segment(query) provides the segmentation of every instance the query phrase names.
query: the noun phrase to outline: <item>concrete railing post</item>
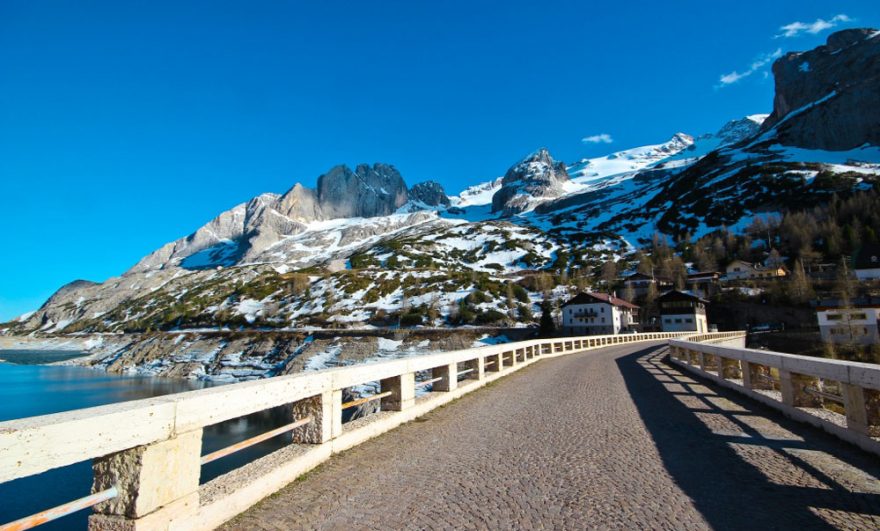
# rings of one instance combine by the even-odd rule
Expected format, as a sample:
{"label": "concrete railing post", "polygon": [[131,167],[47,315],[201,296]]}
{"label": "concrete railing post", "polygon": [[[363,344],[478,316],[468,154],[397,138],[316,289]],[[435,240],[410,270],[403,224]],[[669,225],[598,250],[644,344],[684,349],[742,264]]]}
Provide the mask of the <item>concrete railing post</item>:
{"label": "concrete railing post", "polygon": [[343,409],[342,411],[343,397],[342,389],[338,390],[333,390],[331,393],[331,420],[330,424],[331,428],[331,438],[335,438],[341,435],[343,431],[342,417]]}
{"label": "concrete railing post", "polygon": [[782,402],[787,405],[795,407],[821,407],[821,399],[806,392],[803,387],[810,386],[816,386],[819,379],[791,372],[780,368],[779,372],[781,385]]}
{"label": "concrete railing post", "polygon": [[333,393],[328,391],[319,395],[295,402],[291,406],[291,422],[311,416],[314,421],[296,429],[292,432],[292,442],[300,444],[321,444],[330,440],[332,436],[332,403]]}
{"label": "concrete railing post", "polygon": [[415,401],[415,374],[410,372],[400,375],[380,380],[381,393],[391,392],[391,395],[381,399],[380,406],[382,411],[402,411],[414,405]]}
{"label": "concrete railing post", "polygon": [[864,391],[862,387],[846,384],[840,384],[843,398],[847,423],[847,428],[863,434],[869,434],[869,428],[867,411]]}
{"label": "concrete railing post", "polygon": [[754,387],[752,376],[752,365],[748,361],[742,360],[740,362],[740,371],[743,383],[743,386],[747,389],[753,389]]}
{"label": "concrete railing post", "polygon": [[706,372],[707,365],[706,354],[702,352],[698,352],[697,354],[698,360],[698,364],[701,371]]}
{"label": "concrete railing post", "polygon": [[117,497],[94,506],[95,513],[89,517],[89,530],[123,530],[167,529],[172,521],[195,515],[199,506],[198,490],[201,467],[200,459],[202,438],[202,429],[197,429],[163,441],[126,450],[95,459],[93,463],[94,478],[92,492],[99,492],[115,485],[120,493]]}
{"label": "concrete railing post", "polygon": [[458,382],[457,375],[457,363],[453,363],[433,368],[432,371],[432,378],[443,378],[433,384],[433,390],[445,392],[456,390]]}

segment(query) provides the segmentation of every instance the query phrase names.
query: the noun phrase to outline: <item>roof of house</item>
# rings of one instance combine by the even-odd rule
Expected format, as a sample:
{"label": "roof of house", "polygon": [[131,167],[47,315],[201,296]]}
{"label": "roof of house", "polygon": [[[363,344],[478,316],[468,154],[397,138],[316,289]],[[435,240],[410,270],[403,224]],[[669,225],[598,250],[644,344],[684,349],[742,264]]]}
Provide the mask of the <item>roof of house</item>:
{"label": "roof of house", "polygon": [[830,309],[859,308],[873,308],[880,307],[880,297],[874,296],[864,296],[851,299],[847,305],[843,300],[835,298],[818,300],[815,304],[817,310],[820,311]]}
{"label": "roof of house", "polygon": [[753,263],[743,260],[739,259],[735,259],[727,266],[728,268],[732,265],[738,263],[744,264],[749,266],[753,266]]}
{"label": "roof of house", "polygon": [[662,294],[662,295],[658,297],[657,301],[672,300],[695,300],[707,304],[709,301],[698,296],[688,291],[680,290],[672,290]]}
{"label": "roof of house", "polygon": [[582,292],[577,295],[565,303],[563,307],[571,305],[603,303],[615,306],[624,307],[632,309],[638,309],[639,307],[625,300],[609,294],[589,292]]}
{"label": "roof of house", "polygon": [[711,272],[699,272],[687,275],[688,280],[711,279],[720,276],[720,272],[709,271]]}
{"label": "roof of house", "polygon": [[854,269],[875,269],[880,268],[880,245],[876,244],[864,244],[854,256]]}
{"label": "roof of house", "polygon": [[670,282],[672,280],[660,275],[656,275],[652,276],[638,272],[625,278],[623,282],[634,281],[638,281],[653,280],[659,282]]}

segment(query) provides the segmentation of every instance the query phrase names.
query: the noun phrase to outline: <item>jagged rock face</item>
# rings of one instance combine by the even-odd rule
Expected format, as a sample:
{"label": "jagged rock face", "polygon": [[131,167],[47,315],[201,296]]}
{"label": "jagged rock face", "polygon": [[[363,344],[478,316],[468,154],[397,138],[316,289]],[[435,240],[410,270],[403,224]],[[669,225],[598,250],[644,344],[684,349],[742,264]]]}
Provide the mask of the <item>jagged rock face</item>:
{"label": "jagged rock face", "polygon": [[382,216],[392,214],[407,201],[407,187],[399,172],[391,165],[377,163],[372,166],[364,164],[358,165],[354,171],[345,166],[336,166],[318,179],[317,196],[322,211],[326,219]]}
{"label": "jagged rock face", "polygon": [[144,258],[127,272],[134,273],[179,266],[188,269],[201,269],[264,261],[280,261],[263,255],[267,250],[276,246],[286,238],[304,232],[310,222],[342,218],[377,217],[392,214],[407,201],[407,188],[400,174],[393,166],[382,164],[357,166],[354,171],[344,166],[337,166],[319,178],[317,191],[297,184],[282,196],[269,193],[258,196],[223,213],[190,235],[167,244]]}
{"label": "jagged rock face", "polygon": [[751,137],[758,133],[763,122],[767,119],[768,115],[764,114],[756,114],[740,119],[728,121],[714,136],[720,140],[720,145],[732,145]]}
{"label": "jagged rock face", "polygon": [[440,184],[434,181],[426,181],[415,185],[408,191],[409,199],[420,202],[428,206],[449,206],[451,201]]}
{"label": "jagged rock face", "polygon": [[312,189],[304,187],[302,184],[298,183],[281,197],[278,202],[278,211],[291,219],[305,223],[316,220],[323,219],[323,216],[316,192]]}
{"label": "jagged rock face", "polygon": [[872,29],[851,29],[830,34],[825,45],[804,53],[788,53],[773,64],[776,92],[773,112],[761,129],[766,130],[776,127],[775,136],[781,144],[811,149],[836,150],[850,150],[867,143],[880,146],[880,32]]}
{"label": "jagged rock face", "polygon": [[501,212],[505,215],[513,215],[524,211],[544,199],[551,199],[559,196],[564,193],[563,183],[569,180],[569,176],[563,163],[554,161],[546,149],[540,149],[509,169],[503,178],[501,189],[492,196],[492,213]]}

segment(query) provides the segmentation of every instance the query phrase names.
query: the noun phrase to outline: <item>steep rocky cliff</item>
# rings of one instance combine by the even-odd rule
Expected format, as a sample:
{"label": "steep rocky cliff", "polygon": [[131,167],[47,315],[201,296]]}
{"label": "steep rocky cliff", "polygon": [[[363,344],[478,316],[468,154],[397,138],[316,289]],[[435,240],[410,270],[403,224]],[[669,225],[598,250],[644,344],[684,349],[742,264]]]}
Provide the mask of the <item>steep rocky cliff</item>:
{"label": "steep rocky cliff", "polygon": [[774,136],[782,145],[837,151],[855,149],[865,144],[880,145],[880,31],[872,29],[849,29],[830,34],[825,45],[810,51],[787,54],[773,64],[776,89],[773,112],[762,126],[763,131],[775,130]]}
{"label": "steep rocky cliff", "polygon": [[358,165],[353,171],[346,166],[337,166],[318,178],[317,195],[323,219],[328,219],[383,216],[393,213],[407,201],[407,187],[399,172],[391,165],[378,163],[371,166],[364,164]]}
{"label": "steep rocky cliff", "polygon": [[426,181],[414,185],[409,191],[409,199],[415,201],[419,202],[427,206],[449,206],[451,201],[440,184],[434,181]]}

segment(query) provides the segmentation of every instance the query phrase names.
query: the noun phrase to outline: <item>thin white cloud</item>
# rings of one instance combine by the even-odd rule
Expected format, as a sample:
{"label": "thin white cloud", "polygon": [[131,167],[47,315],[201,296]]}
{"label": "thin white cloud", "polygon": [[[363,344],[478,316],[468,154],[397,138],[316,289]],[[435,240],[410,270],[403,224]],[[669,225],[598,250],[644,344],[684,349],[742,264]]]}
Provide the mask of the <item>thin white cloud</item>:
{"label": "thin white cloud", "polygon": [[582,143],[586,143],[601,144],[599,143],[609,144],[613,142],[613,138],[608,133],[602,133],[582,138]]}
{"label": "thin white cloud", "polygon": [[819,18],[812,22],[803,22],[797,21],[783,26],[779,29],[783,32],[775,36],[777,38],[781,37],[788,38],[796,37],[804,33],[808,33],[814,35],[826,30],[836,27],[838,24],[852,21],[852,18],[844,14],[839,14],[828,20]]}
{"label": "thin white cloud", "polygon": [[721,88],[735,83],[759,71],[767,65],[782,55],[782,49],[778,48],[770,53],[766,53],[761,55],[752,62],[747,69],[741,72],[736,70],[726,74],[719,76],[719,84],[715,88]]}

